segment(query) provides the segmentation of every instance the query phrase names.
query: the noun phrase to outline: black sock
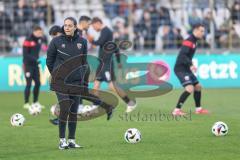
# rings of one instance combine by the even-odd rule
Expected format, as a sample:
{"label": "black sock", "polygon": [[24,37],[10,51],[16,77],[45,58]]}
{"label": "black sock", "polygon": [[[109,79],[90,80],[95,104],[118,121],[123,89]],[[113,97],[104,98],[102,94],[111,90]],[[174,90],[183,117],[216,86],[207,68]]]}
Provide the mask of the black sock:
{"label": "black sock", "polygon": [[179,108],[180,109],[190,94],[189,92],[185,91],[181,94],[181,95],[178,102],[176,106],[176,108]]}
{"label": "black sock", "polygon": [[194,91],[194,98],[196,107],[200,107],[201,105],[201,91]]}
{"label": "black sock", "polygon": [[125,96],[121,99],[127,104],[128,104],[130,100],[128,96]]}
{"label": "black sock", "polygon": [[34,103],[38,101],[39,91],[40,86],[40,82],[35,82],[35,84],[33,92],[33,101]]}
{"label": "black sock", "polygon": [[28,103],[29,102],[30,90],[31,86],[29,86],[27,85],[24,92],[24,99],[25,103]]}

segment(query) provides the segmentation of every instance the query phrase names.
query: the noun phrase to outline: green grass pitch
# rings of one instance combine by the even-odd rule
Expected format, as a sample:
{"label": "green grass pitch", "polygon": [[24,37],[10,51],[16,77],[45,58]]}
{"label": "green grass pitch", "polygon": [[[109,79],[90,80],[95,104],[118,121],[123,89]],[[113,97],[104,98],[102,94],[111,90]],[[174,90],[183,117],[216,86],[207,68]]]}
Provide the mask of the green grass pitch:
{"label": "green grass pitch", "polygon": [[[132,120],[124,115],[125,106],[121,101],[115,112],[112,121],[106,122],[106,115],[93,120],[78,123],[76,138],[77,141],[86,148],[81,149],[60,151],[58,148],[58,128],[49,123],[49,107],[56,102],[56,96],[52,93],[40,93],[40,102],[48,107],[38,116],[30,116],[26,110],[22,109],[23,97],[23,93],[0,93],[0,154],[0,160],[77,160],[81,159],[88,160],[124,160],[122,159],[134,160],[217,160],[240,159],[240,101],[239,97],[240,93],[240,89],[205,89],[203,92],[203,106],[207,108],[211,111],[211,115],[193,115],[180,119],[174,120],[170,118],[150,118],[149,115],[160,112],[168,116],[175,105],[181,90],[174,90],[165,95],[153,98],[137,99],[138,103],[138,108],[132,114]],[[123,134],[127,129],[134,127],[139,129],[142,135],[142,141],[137,144],[129,144],[124,141]],[[212,124],[217,121],[223,121],[228,124],[229,130],[229,134],[224,137],[216,137],[212,135],[211,130]],[[24,127],[12,127],[9,120],[11,115],[15,113],[20,113],[24,115],[26,119]],[[191,96],[183,108],[186,112],[194,109],[194,102]],[[140,117],[136,116],[140,113]]]}

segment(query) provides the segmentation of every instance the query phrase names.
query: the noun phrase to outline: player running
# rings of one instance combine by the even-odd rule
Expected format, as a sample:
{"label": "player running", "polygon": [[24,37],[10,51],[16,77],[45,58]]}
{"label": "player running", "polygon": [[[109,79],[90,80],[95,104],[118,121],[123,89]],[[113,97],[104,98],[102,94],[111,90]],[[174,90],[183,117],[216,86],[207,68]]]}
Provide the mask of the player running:
{"label": "player running", "polygon": [[34,26],[32,34],[28,37],[27,37],[23,44],[23,68],[26,81],[26,86],[24,92],[24,99],[25,103],[23,107],[24,109],[28,109],[30,107],[29,100],[31,88],[32,80],[34,81],[35,85],[33,91],[33,105],[43,108],[46,108],[38,102],[39,93],[40,85],[40,74],[38,64],[39,66],[39,55],[42,43],[43,31],[41,27],[37,26]]}
{"label": "player running", "polygon": [[[99,59],[104,63],[102,63],[98,66],[96,74],[96,78],[94,82],[94,89],[98,91],[102,82],[106,82],[109,84],[109,88],[117,93],[123,100],[127,105],[126,113],[127,112],[128,113],[134,110],[137,106],[135,101],[131,100],[130,99],[127,95],[121,88],[117,86],[114,72],[113,59],[112,61],[113,55],[114,53],[106,53],[103,48],[104,45],[108,42],[113,41],[113,34],[111,30],[106,26],[103,24],[102,20],[95,16],[92,20],[92,26],[95,31],[100,32],[100,36],[98,40],[93,40],[90,36],[89,40],[92,44],[100,47],[98,55]],[[119,69],[121,66],[120,61],[120,57],[119,53],[115,53],[117,59]],[[98,95],[97,91],[95,95]]]}
{"label": "player running", "polygon": [[198,114],[209,114],[208,110],[202,108],[201,105],[201,86],[197,78],[194,74],[195,72],[196,74],[197,69],[192,62],[192,59],[195,53],[197,46],[197,42],[198,40],[203,38],[205,31],[205,27],[201,24],[196,24],[193,28],[193,33],[187,39],[183,41],[182,46],[181,48],[174,67],[174,71],[177,77],[182,85],[185,89],[185,90],[181,95],[175,108],[172,113],[175,116],[179,116],[187,114],[181,110],[182,107],[184,103],[191,93],[195,94],[194,95],[194,99],[196,107],[195,113]]}

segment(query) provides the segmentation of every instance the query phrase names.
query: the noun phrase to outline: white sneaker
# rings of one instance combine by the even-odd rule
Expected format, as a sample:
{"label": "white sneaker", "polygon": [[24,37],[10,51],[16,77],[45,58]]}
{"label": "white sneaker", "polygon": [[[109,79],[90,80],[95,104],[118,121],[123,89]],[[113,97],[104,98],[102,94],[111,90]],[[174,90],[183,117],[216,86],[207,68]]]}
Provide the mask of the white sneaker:
{"label": "white sneaker", "polygon": [[83,104],[79,104],[77,113],[80,114],[84,113],[83,112],[84,105]]}
{"label": "white sneaker", "polygon": [[42,105],[38,102],[36,102],[31,105],[36,106],[42,109],[45,109],[45,106]]}
{"label": "white sneaker", "polygon": [[91,112],[96,114],[100,111],[96,108],[100,107],[97,105],[91,105]]}
{"label": "white sneaker", "polygon": [[93,106],[89,105],[85,105],[82,110],[82,113],[85,113],[83,114],[91,112],[93,110]]}
{"label": "white sneaker", "polygon": [[131,112],[137,107],[137,103],[131,100],[127,105],[126,113],[130,113]]}
{"label": "white sneaker", "polygon": [[23,106],[24,109],[28,109],[32,106],[28,103],[25,103]]}
{"label": "white sneaker", "polygon": [[68,149],[69,148],[68,143],[67,143],[65,138],[61,138],[60,140],[59,147],[60,150]]}
{"label": "white sneaker", "polygon": [[98,105],[91,105],[91,111],[99,107],[98,106]]}
{"label": "white sneaker", "polygon": [[76,145],[75,139],[69,139],[68,142],[68,147],[71,148],[83,148],[83,147],[77,144]]}

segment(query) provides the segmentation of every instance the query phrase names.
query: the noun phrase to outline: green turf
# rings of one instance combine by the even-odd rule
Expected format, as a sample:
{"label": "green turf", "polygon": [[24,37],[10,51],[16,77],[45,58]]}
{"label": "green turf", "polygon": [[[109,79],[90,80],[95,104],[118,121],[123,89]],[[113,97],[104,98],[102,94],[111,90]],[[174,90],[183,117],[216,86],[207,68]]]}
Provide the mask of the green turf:
{"label": "green turf", "polygon": [[[155,119],[149,114],[160,113],[169,114],[175,104],[178,97],[181,91],[177,90],[172,91],[166,95],[154,98],[138,99],[138,109],[132,114],[132,122],[130,119],[126,120],[123,113],[125,108],[122,101],[118,107],[112,120],[107,122],[105,116],[93,120],[78,123],[77,134],[77,142],[84,146],[85,149],[58,151],[58,131],[57,127],[52,125],[48,122],[49,114],[49,106],[55,103],[56,99],[54,94],[50,93],[41,93],[40,100],[44,105],[48,106],[38,117],[30,116],[27,111],[22,109],[23,99],[22,93],[0,93],[0,104],[1,108],[0,115],[0,160],[70,160],[74,159],[95,160],[95,159],[104,160],[108,159],[115,160],[121,160],[125,159],[136,160],[148,159],[165,160],[171,159],[182,160],[215,160],[240,159],[240,109],[239,102],[240,89],[205,89],[203,95],[203,106],[205,106],[212,112],[211,115],[194,115],[177,120],[167,119],[163,117]],[[128,144],[124,141],[123,136],[125,130],[131,127],[138,128],[142,134],[142,141],[137,144]],[[211,127],[213,123],[220,120],[226,122],[229,127],[229,134],[224,137],[214,137],[211,133]],[[9,120],[10,116],[17,112],[22,113],[26,119],[25,127],[11,127]],[[184,107],[184,110],[189,111],[193,109],[194,103],[191,97]],[[140,119],[133,116],[139,113],[141,114]]]}

